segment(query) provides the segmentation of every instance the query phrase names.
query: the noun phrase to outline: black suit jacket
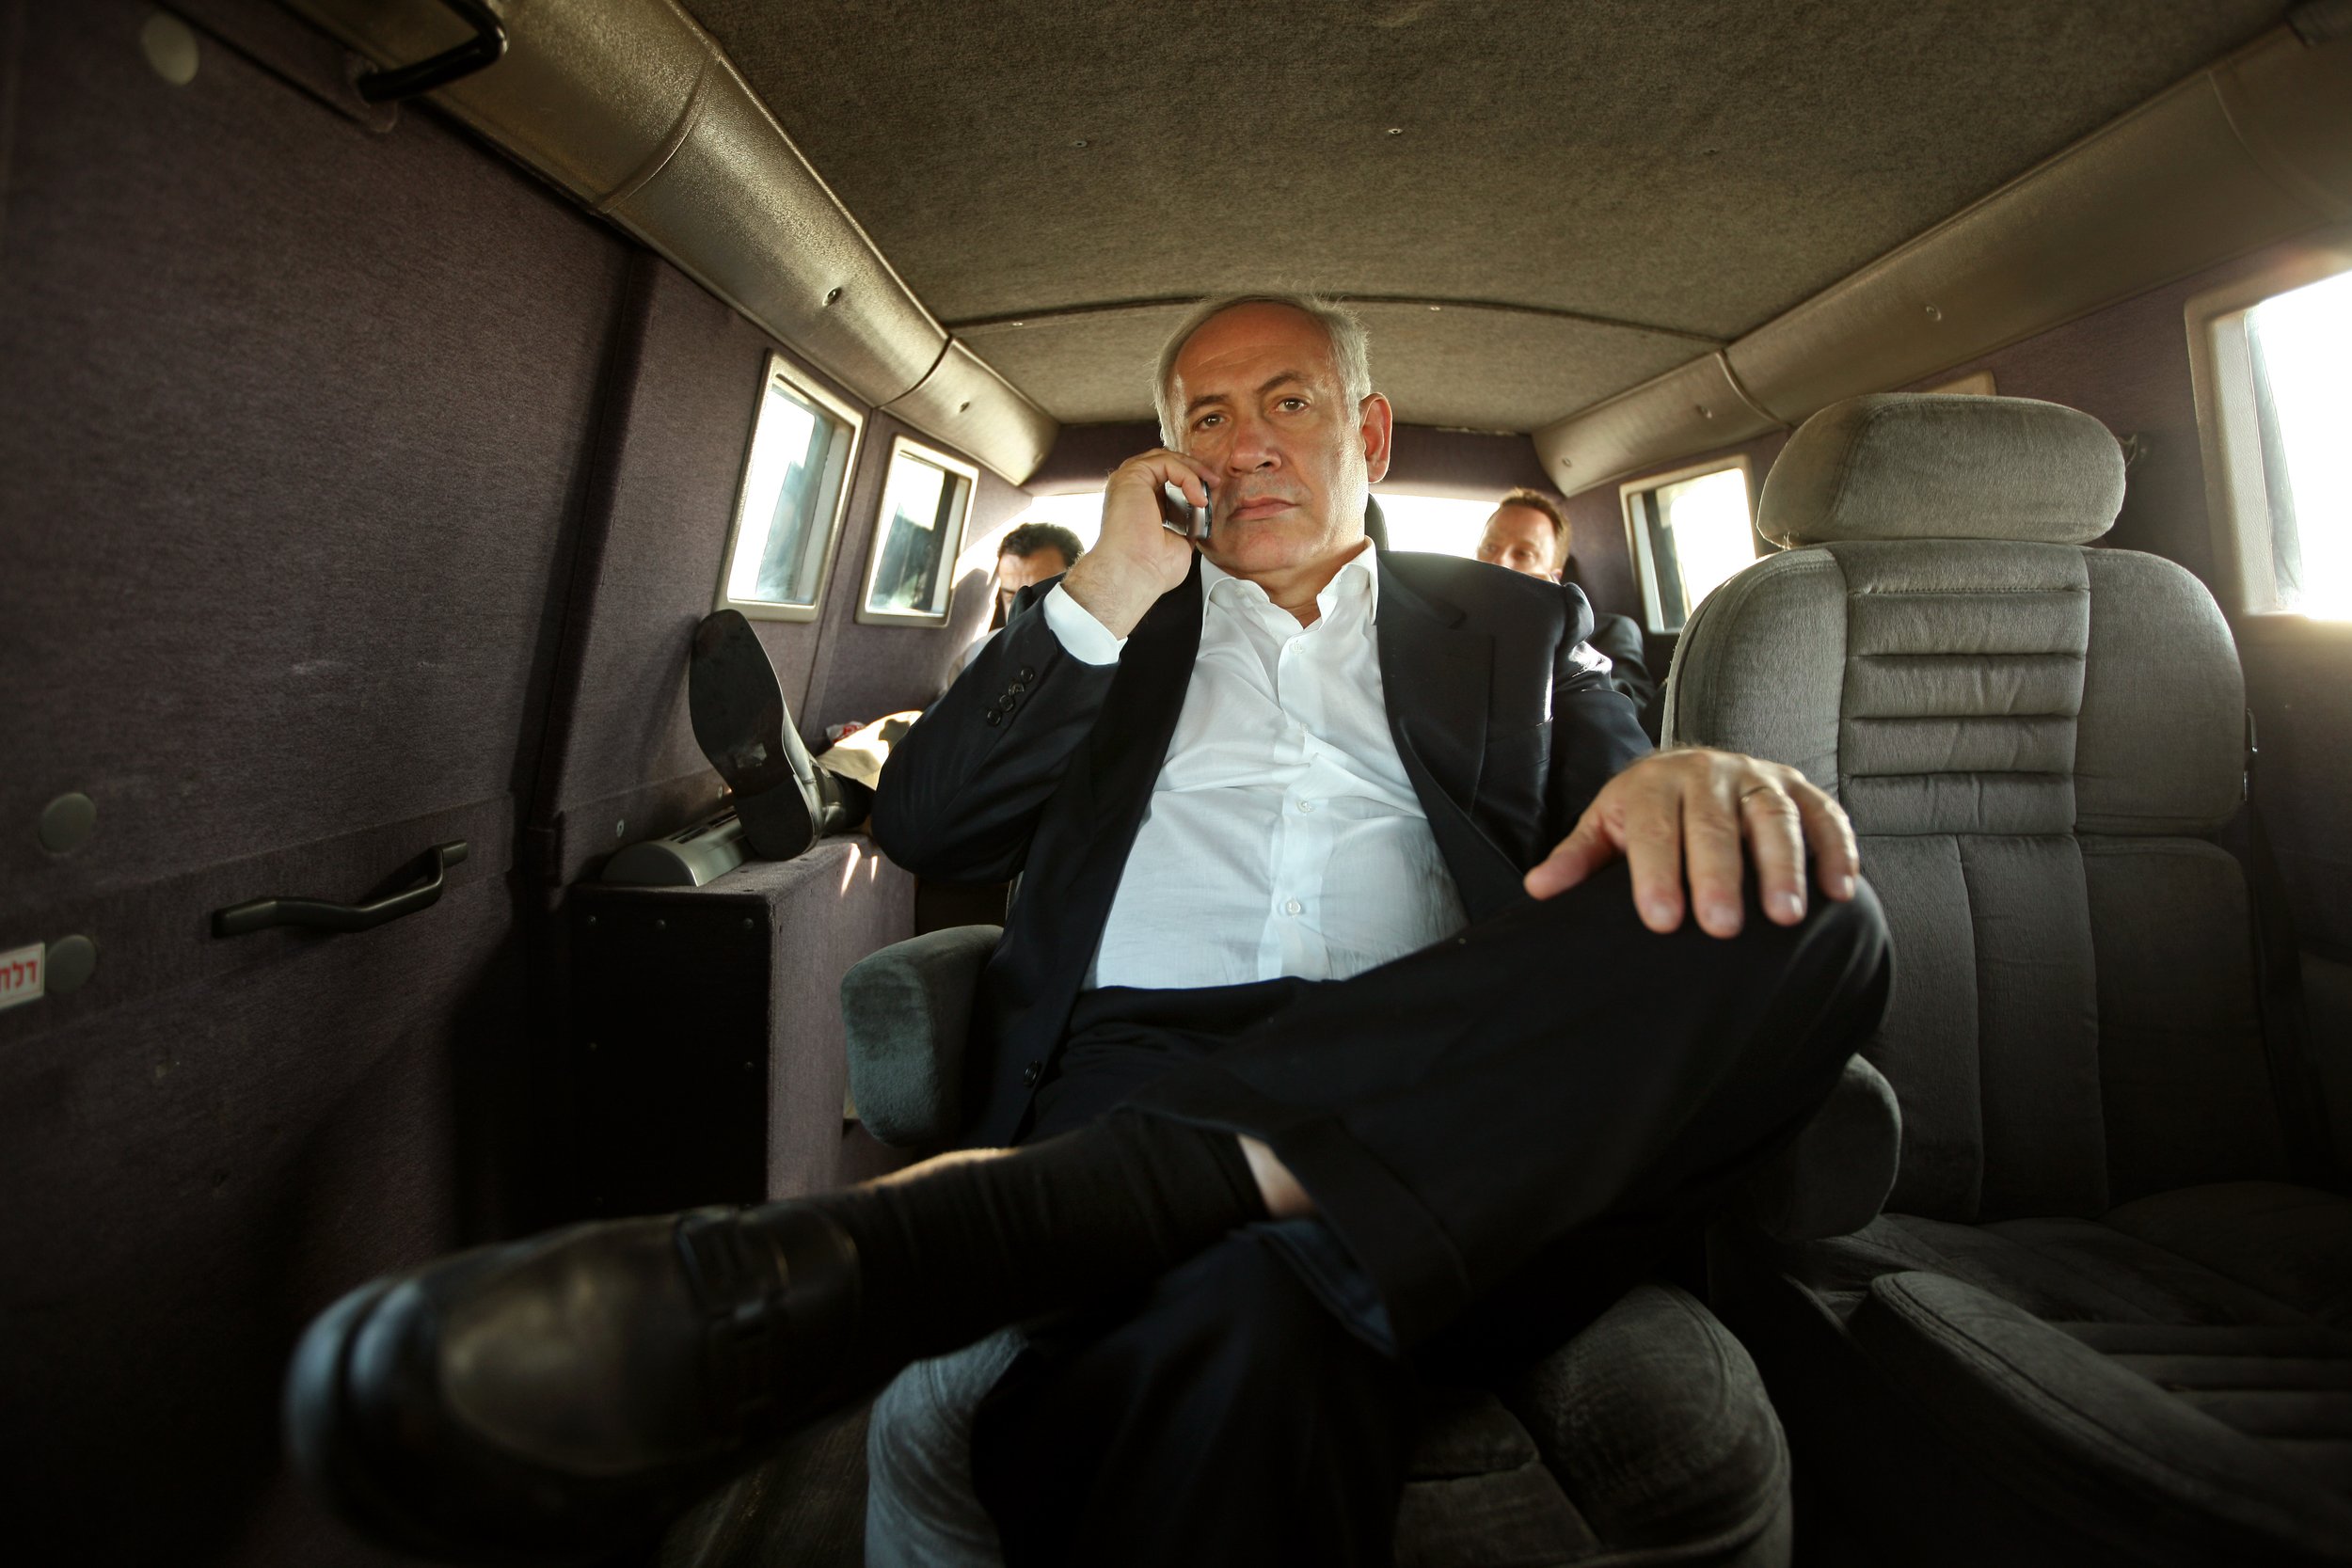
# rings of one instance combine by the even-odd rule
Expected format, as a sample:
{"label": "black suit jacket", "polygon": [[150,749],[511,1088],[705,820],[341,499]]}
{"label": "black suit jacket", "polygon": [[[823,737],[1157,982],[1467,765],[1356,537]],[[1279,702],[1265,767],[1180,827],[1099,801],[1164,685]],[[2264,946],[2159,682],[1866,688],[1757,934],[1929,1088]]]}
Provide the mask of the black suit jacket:
{"label": "black suit jacket", "polygon": [[[1202,630],[1202,593],[1197,560],[1192,574],[1147,612],[1114,666],[1091,666],[1065,653],[1041,610],[1051,581],[1023,591],[1008,625],[898,746],[881,775],[872,817],[874,836],[892,860],[924,877],[973,883],[1022,879],[1004,936],[983,974],[962,1081],[969,1142],[1009,1143],[1056,1053],[1092,958],[1180,714]],[[1470,917],[1481,920],[1525,896],[1519,879],[1570,828],[1602,784],[1649,747],[1628,700],[1571,657],[1593,626],[1581,591],[1450,556],[1382,552],[1376,641],[1392,736]]]}

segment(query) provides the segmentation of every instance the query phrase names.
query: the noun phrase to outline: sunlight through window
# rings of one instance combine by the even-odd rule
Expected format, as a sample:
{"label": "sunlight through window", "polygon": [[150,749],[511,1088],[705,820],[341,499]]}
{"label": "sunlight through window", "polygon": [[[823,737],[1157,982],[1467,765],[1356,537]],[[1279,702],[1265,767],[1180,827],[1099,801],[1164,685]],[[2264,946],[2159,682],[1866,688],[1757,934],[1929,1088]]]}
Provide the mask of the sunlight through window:
{"label": "sunlight through window", "polygon": [[2248,312],[2247,323],[2262,430],[2265,487],[2269,494],[2278,596],[2280,608],[2317,617],[2352,619],[2352,463],[2344,452],[2344,433],[2352,428],[2352,272],[2273,297]]}

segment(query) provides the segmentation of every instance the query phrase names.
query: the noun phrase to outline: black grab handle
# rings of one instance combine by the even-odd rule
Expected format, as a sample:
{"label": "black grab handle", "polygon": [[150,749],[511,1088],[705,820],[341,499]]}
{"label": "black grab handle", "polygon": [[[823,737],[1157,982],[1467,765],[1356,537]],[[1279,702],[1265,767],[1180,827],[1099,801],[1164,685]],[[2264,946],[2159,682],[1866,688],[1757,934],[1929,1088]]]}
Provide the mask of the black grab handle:
{"label": "black grab handle", "polygon": [[433,847],[430,877],[419,884],[365,905],[347,905],[303,897],[275,896],[254,899],[213,912],[213,934],[217,938],[237,937],[272,927],[294,926],[337,932],[365,931],[436,904],[444,890],[447,868],[467,859],[468,844],[462,840]]}
{"label": "black grab handle", "polygon": [[404,67],[376,69],[362,72],[354,83],[360,97],[368,103],[384,103],[412,98],[488,67],[501,58],[508,43],[502,21],[481,0],[440,0],[444,7],[475,30],[473,37],[439,54]]}

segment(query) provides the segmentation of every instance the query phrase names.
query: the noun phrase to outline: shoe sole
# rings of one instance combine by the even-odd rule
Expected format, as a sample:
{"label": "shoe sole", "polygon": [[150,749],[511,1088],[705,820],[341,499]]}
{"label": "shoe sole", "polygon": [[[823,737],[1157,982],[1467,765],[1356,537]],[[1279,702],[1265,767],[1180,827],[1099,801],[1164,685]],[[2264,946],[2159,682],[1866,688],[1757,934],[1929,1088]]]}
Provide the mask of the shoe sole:
{"label": "shoe sole", "polygon": [[739,610],[722,610],[705,618],[695,628],[690,660],[690,716],[697,745],[733,790],[732,803],[753,849],[765,859],[790,859],[804,851],[817,837],[817,825],[782,736],[788,712],[771,662],[755,630]]}
{"label": "shoe sole", "polygon": [[738,795],[756,795],[798,785],[782,739],[787,708],[771,659],[747,620],[739,611],[723,610],[705,618],[694,632],[690,661],[690,716],[697,745]]}

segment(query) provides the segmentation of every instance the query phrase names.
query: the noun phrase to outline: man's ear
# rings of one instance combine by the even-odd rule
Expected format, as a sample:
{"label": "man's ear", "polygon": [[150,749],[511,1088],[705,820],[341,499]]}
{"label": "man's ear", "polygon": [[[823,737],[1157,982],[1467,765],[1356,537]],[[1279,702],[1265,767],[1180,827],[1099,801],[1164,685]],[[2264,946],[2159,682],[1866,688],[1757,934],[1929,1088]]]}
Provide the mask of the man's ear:
{"label": "man's ear", "polygon": [[1361,427],[1368,482],[1376,483],[1384,478],[1390,467],[1393,428],[1392,407],[1384,395],[1375,392],[1367,395],[1360,405]]}

